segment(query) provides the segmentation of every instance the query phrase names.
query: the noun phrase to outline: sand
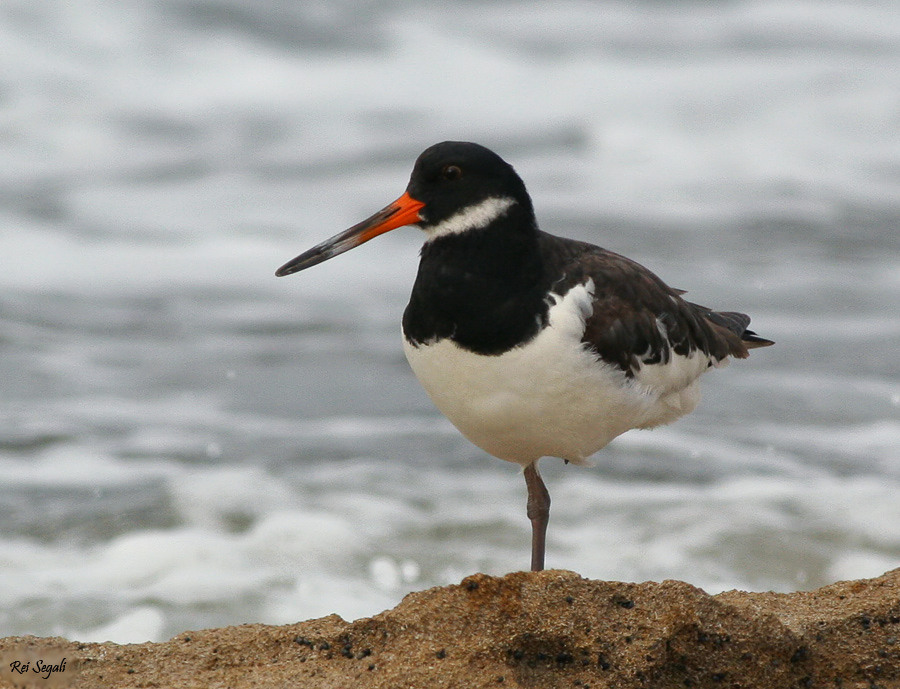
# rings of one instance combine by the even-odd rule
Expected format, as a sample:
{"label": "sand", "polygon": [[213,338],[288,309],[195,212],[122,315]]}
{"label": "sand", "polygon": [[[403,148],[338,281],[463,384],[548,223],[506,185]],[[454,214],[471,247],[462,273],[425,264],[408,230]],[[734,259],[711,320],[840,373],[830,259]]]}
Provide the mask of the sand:
{"label": "sand", "polygon": [[[587,580],[569,571],[524,572],[498,577],[476,574],[454,585],[409,594],[399,605],[374,617],[348,622],[335,615],[285,626],[247,625],[182,633],[165,642],[128,645],[85,643],[58,638],[14,637],[0,639],[0,687],[42,686],[109,689],[143,687],[259,689],[278,688],[441,688],[524,687],[546,689],[709,687],[885,689],[900,687],[900,568],[875,579],[841,582],[814,591],[783,594],[730,591],[713,596],[680,581],[627,583]],[[66,665],[43,680],[35,672],[11,673],[9,663],[17,661],[59,668],[64,657]]]}

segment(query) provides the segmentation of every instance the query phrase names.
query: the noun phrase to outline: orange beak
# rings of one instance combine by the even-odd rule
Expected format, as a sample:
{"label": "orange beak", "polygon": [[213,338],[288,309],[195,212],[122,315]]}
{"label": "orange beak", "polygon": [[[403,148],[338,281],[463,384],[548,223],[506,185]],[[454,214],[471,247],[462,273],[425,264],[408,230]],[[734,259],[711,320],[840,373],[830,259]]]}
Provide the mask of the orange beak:
{"label": "orange beak", "polygon": [[318,264],[358,246],[379,235],[399,227],[420,222],[419,211],[425,204],[413,198],[406,192],[392,203],[365,220],[319,244],[283,265],[276,272],[276,276],[286,276]]}

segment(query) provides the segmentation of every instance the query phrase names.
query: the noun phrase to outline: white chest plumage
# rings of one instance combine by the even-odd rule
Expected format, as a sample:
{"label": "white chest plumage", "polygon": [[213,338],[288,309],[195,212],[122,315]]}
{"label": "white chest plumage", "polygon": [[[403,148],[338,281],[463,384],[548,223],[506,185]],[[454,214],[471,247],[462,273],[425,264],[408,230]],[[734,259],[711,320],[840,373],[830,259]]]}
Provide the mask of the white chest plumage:
{"label": "white chest plumage", "polygon": [[633,428],[648,428],[672,421],[694,409],[700,397],[695,379],[709,366],[709,359],[696,353],[690,357],[673,355],[667,364],[644,366],[633,379],[627,378],[622,370],[599,359],[581,340],[586,320],[592,311],[593,282],[572,288],[565,296],[551,295],[555,302],[550,308],[547,327],[526,344],[495,356],[480,355],[464,349],[448,339],[416,346],[404,339],[405,353],[413,371],[439,410],[471,441],[493,456],[525,466],[544,456],[555,456],[578,464],[610,442],[615,437]]}
{"label": "white chest plumage", "polygon": [[[746,329],[750,317],[736,312],[716,312],[686,301],[645,268],[620,255],[586,243],[540,232],[525,185],[512,167],[492,151],[473,143],[446,141],[427,148],[417,159],[406,191],[392,203],[361,222],[297,256],[276,271],[279,277],[307,269],[397,227],[417,225],[427,236],[416,280],[403,320],[405,355],[419,380],[436,405],[466,437],[492,455],[522,465],[528,493],[526,513],[532,525],[531,570],[543,570],[550,497],[536,466],[542,456],[553,456],[579,463],[631,428],[648,428],[672,421],[694,409],[699,399],[697,379],[710,367],[731,356],[746,357],[749,349],[774,344]],[[547,295],[547,308],[539,301],[550,284],[560,293]]]}

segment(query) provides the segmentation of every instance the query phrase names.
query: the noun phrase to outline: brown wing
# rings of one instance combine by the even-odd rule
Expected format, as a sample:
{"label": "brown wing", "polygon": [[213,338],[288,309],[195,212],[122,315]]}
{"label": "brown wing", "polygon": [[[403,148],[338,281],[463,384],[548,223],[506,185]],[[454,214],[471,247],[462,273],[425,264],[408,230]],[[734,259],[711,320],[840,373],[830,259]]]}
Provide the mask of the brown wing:
{"label": "brown wing", "polygon": [[543,235],[553,266],[547,268],[561,276],[553,285],[553,292],[562,293],[591,279],[594,285],[594,311],[587,321],[583,339],[602,359],[619,367],[630,376],[644,364],[667,363],[673,354],[688,355],[697,350],[718,361],[728,357],[747,358],[749,348],[773,344],[746,330],[750,317],[734,312],[717,312],[685,300],[681,296],[684,292],[670,287],[648,269],[625,257],[589,244]]}

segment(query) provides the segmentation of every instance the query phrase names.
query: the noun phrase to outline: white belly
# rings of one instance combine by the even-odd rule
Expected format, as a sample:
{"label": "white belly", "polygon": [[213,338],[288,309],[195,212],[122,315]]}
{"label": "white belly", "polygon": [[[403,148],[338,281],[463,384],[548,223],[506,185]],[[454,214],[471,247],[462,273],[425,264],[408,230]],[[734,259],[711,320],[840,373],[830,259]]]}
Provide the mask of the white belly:
{"label": "white belly", "polygon": [[601,361],[581,343],[585,319],[590,313],[591,283],[571,290],[550,309],[549,324],[530,343],[497,356],[483,356],[463,349],[448,339],[415,347],[404,338],[405,353],[414,373],[439,410],[472,442],[496,458],[527,465],[546,455],[579,463],[631,428],[647,428],[669,422],[692,410],[700,398],[696,380],[709,363],[703,356],[674,357],[668,365],[645,366],[634,379],[628,379],[620,369]]}

